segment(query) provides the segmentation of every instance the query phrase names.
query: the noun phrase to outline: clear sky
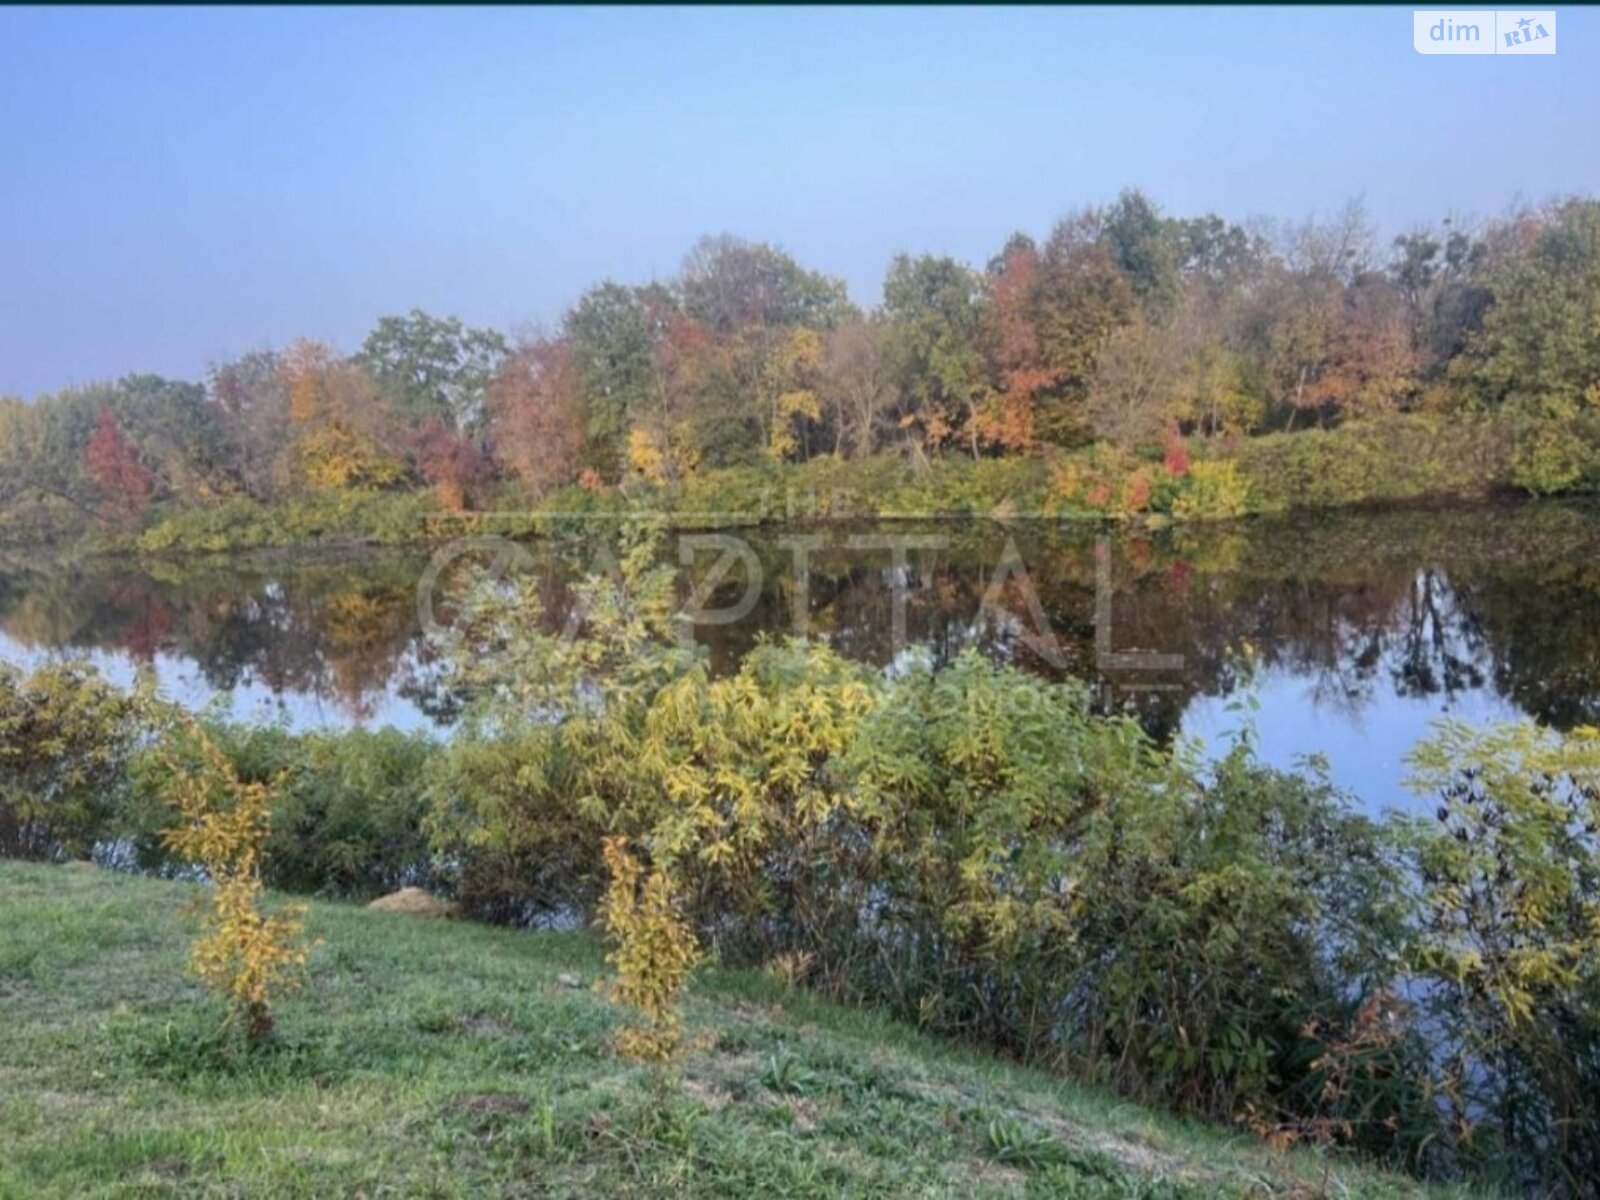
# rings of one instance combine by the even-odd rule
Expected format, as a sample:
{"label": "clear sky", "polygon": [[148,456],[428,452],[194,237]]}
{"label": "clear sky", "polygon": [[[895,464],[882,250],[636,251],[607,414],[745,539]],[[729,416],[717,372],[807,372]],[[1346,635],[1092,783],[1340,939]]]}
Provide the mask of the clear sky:
{"label": "clear sky", "polygon": [[886,260],[897,250],[950,252],[979,265],[1017,228],[1043,235],[1057,216],[1137,184],[1172,212],[1303,218],[1359,197],[1386,234],[1452,214],[1476,219],[1561,192],[1600,192],[1600,12],[1560,8],[1556,56],[1418,56],[1409,9],[365,10],[0,10],[0,392],[25,395],[141,369],[199,378],[207,361],[308,333],[352,350],[378,315],[417,307],[503,328],[553,323],[585,287],[606,277],[632,282],[671,274],[696,235],[724,231],[782,244],[808,265],[844,277],[858,302],[876,303]]}

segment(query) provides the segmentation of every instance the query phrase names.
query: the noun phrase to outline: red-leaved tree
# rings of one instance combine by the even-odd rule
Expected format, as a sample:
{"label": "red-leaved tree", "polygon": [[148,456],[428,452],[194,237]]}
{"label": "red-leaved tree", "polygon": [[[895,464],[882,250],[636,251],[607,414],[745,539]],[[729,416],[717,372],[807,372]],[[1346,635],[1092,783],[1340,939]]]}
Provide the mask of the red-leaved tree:
{"label": "red-leaved tree", "polygon": [[102,495],[103,508],[108,517],[135,518],[143,513],[148,505],[154,480],[153,474],[139,462],[135,449],[123,432],[111,409],[103,409],[86,446],[85,466]]}
{"label": "red-leaved tree", "polygon": [[488,480],[491,472],[489,461],[476,442],[452,431],[441,418],[433,417],[426,422],[410,436],[413,461],[424,480],[434,487],[441,506],[448,511],[461,511],[466,508],[472,491]]}

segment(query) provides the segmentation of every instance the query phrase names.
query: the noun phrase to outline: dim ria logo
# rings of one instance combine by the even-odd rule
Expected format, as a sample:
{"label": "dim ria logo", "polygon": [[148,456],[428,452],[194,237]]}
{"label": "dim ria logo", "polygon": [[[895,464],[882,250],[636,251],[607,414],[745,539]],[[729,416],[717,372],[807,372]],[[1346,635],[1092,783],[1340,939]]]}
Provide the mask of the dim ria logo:
{"label": "dim ria logo", "polygon": [[1556,50],[1556,16],[1555,11],[1419,10],[1414,12],[1414,47],[1421,54],[1554,54]]}

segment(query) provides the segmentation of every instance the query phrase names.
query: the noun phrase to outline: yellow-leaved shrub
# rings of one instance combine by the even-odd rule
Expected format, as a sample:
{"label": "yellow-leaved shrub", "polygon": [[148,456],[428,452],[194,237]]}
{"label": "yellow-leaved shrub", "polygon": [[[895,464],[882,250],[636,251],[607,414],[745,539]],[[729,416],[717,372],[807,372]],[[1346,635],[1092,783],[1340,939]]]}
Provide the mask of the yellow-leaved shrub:
{"label": "yellow-leaved shrub", "polygon": [[654,1067],[667,1066],[677,1055],[684,1039],[678,1000],[701,954],[697,938],[678,910],[669,873],[658,867],[647,869],[629,849],[626,837],[611,837],[603,842],[603,856],[611,880],[601,902],[601,917],[613,946],[606,957],[618,972],[608,991],[613,1002],[629,1010],[634,1019],[616,1034],[615,1045],[623,1056]]}
{"label": "yellow-leaved shrub", "polygon": [[180,821],[162,834],[166,847],[202,870],[212,886],[203,932],[192,947],[191,966],[207,988],[226,999],[230,1018],[253,1044],[269,1038],[275,1026],[271,1008],[276,998],[299,987],[308,952],[301,938],[303,906],[290,906],[270,915],[262,909],[261,859],[271,831],[272,788],[261,782],[241,782],[232,764],[197,722],[181,720],[168,745],[163,793]]}

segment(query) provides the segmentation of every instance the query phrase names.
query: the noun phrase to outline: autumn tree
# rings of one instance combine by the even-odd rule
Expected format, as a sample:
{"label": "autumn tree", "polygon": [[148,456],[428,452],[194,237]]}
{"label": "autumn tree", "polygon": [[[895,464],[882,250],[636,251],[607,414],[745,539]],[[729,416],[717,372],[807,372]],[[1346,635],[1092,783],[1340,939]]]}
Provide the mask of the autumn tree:
{"label": "autumn tree", "polygon": [[291,344],[281,355],[280,366],[288,396],[294,467],[300,480],[313,488],[349,489],[386,486],[402,476],[402,463],[389,448],[395,441],[378,387],[358,364],[338,357],[328,345],[303,338]]}
{"label": "autumn tree", "polygon": [[676,480],[694,469],[700,461],[701,450],[694,435],[693,408],[703,389],[711,342],[707,329],[683,311],[671,289],[657,284],[641,290],[641,301],[650,348],[647,388],[642,403],[630,416],[627,447],[628,470],[654,482]]}
{"label": "autumn tree", "polygon": [[1287,416],[1286,426],[1292,428],[1303,415],[1325,422],[1336,415],[1356,388],[1346,327],[1346,290],[1370,270],[1371,233],[1359,204],[1350,204],[1333,220],[1309,220],[1280,234],[1281,250],[1257,295],[1256,311],[1263,365],[1274,402]]}
{"label": "autumn tree", "polygon": [[85,464],[103,498],[103,511],[112,516],[137,518],[148,506],[154,475],[140,463],[135,449],[125,436],[111,409],[102,409],[85,451]]}
{"label": "autumn tree", "polygon": [[782,332],[797,326],[821,331],[835,326],[851,310],[845,286],[841,280],[807,270],[784,251],[765,243],[753,243],[726,234],[701,238],[685,258],[680,283],[684,313],[707,329],[713,337],[723,338],[752,327]]}
{"label": "autumn tree", "polygon": [[994,381],[973,419],[978,439],[1004,451],[1028,451],[1037,443],[1036,408],[1040,391],[1054,383],[1054,374],[1041,360],[1034,308],[1040,256],[1032,238],[1015,234],[1000,255],[991,263],[984,278],[987,299],[983,337]]}
{"label": "autumn tree", "polygon": [[1328,378],[1337,382],[1337,392],[1329,386],[1329,394],[1335,396],[1342,418],[1362,418],[1394,411],[1408,404],[1415,391],[1419,355],[1413,343],[1403,295],[1382,272],[1370,270],[1358,275],[1344,291],[1342,318],[1334,344]]}
{"label": "autumn tree", "polygon": [[759,395],[766,412],[766,454],[778,462],[795,457],[810,458],[824,419],[820,385],[823,348],[822,336],[815,329],[793,328],[774,348],[763,365]]}
{"label": "autumn tree", "polygon": [[[580,396],[580,379],[572,345],[567,339],[532,338],[517,346],[505,360],[487,390],[490,433],[497,458],[537,497],[575,480],[592,461],[586,450],[588,425]],[[613,458],[614,450],[608,448],[602,455],[602,463]]]}
{"label": "autumn tree", "polygon": [[1097,356],[1115,330],[1133,320],[1137,305],[1135,290],[1105,241],[1100,215],[1089,211],[1066,219],[1058,224],[1040,252],[1033,292],[1033,312],[1040,367],[1049,374],[1049,383],[1038,389],[1035,410],[1035,431],[1042,441],[1070,444],[1084,439],[1090,431],[1086,402]]}
{"label": "autumn tree", "polygon": [[141,462],[151,471],[156,492],[193,500],[209,495],[216,483],[222,431],[216,413],[201,385],[150,374],[136,374],[123,377],[110,386],[87,389],[102,405],[113,410],[122,431],[135,448]]}
{"label": "autumn tree", "polygon": [[408,434],[408,447],[418,473],[434,490],[441,507],[450,512],[460,512],[469,507],[474,491],[490,480],[493,466],[477,441],[450,428],[441,417],[433,417]]}
{"label": "autumn tree", "polygon": [[1086,413],[1095,437],[1129,449],[1152,444],[1178,419],[1187,347],[1179,340],[1175,326],[1159,327],[1141,319],[1113,331],[1097,356],[1086,397]]}
{"label": "autumn tree", "polygon": [[723,235],[701,239],[686,257],[677,285],[683,313],[702,333],[692,370],[697,381],[691,417],[692,437],[705,463],[723,465],[771,455],[807,454],[826,437],[826,418],[814,387],[823,335],[854,313],[842,281],[806,269],[779,248]]}

